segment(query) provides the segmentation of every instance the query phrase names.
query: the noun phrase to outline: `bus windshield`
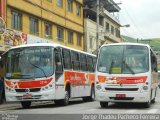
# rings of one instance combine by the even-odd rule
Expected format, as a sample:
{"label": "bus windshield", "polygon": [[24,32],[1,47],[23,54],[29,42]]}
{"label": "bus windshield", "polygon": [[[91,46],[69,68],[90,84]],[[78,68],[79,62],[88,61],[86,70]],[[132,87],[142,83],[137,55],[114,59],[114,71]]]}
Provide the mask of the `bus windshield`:
{"label": "bus windshield", "polygon": [[6,58],[7,56],[6,63],[6,72],[5,77],[9,79],[25,79],[47,77],[52,75],[53,73],[53,60],[52,51],[51,47],[43,47],[37,46],[39,47],[28,47],[12,49],[9,51],[7,53]]}
{"label": "bus windshield", "polygon": [[102,72],[112,74],[130,74],[143,73],[148,71],[149,69],[149,51],[147,47],[146,46],[130,45],[112,45],[110,46],[105,46],[101,48],[99,56],[98,64],[97,68],[99,72]]}

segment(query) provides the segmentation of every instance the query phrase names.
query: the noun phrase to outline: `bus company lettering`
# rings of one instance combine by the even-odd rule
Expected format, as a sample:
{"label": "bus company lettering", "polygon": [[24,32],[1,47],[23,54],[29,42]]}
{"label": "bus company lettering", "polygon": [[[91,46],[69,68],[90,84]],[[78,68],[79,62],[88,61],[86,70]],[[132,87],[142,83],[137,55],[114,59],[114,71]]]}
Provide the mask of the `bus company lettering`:
{"label": "bus company lettering", "polygon": [[72,81],[73,80],[80,80],[81,81],[82,80],[81,77],[76,74],[73,75],[75,76],[70,76],[70,80]]}

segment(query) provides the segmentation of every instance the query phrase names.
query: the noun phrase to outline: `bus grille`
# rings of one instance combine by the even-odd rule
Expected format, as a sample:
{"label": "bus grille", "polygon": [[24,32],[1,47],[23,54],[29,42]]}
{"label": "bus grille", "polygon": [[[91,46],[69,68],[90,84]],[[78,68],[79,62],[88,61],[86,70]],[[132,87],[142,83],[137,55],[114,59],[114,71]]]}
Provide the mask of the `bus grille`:
{"label": "bus grille", "polygon": [[138,88],[105,88],[105,90],[120,91],[138,91]]}
{"label": "bus grille", "polygon": [[36,99],[40,99],[41,97],[41,95],[36,95],[32,96],[32,98],[23,98],[23,96],[16,96],[17,100],[25,100],[25,99],[29,100]]}
{"label": "bus grille", "polygon": [[[31,88],[30,87],[29,92],[39,92],[41,88]],[[26,89],[15,89],[16,92],[26,92]]]}

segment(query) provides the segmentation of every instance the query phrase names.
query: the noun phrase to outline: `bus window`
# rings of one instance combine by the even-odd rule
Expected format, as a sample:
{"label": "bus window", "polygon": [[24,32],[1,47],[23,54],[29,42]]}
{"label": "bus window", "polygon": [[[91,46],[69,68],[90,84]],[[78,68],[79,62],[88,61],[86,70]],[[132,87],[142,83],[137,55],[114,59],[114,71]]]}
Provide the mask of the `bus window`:
{"label": "bus window", "polygon": [[61,57],[61,49],[56,49],[54,50],[55,56],[55,61],[56,71],[55,69],[56,80],[61,74],[62,76],[63,71],[63,67]]}
{"label": "bus window", "polygon": [[71,65],[71,60],[70,51],[66,49],[62,49],[64,50],[62,52],[63,56],[64,69],[71,69],[72,68]]}
{"label": "bus window", "polygon": [[71,51],[72,59],[72,66],[73,70],[80,70],[80,65],[79,56],[78,52]]}
{"label": "bus window", "polygon": [[85,63],[87,63],[86,59],[86,55],[82,54],[80,54],[81,67],[82,72],[83,71],[87,71],[87,64]]}
{"label": "bus window", "polygon": [[93,72],[94,71],[93,66],[93,58],[89,56],[87,56],[87,61],[88,71]]}

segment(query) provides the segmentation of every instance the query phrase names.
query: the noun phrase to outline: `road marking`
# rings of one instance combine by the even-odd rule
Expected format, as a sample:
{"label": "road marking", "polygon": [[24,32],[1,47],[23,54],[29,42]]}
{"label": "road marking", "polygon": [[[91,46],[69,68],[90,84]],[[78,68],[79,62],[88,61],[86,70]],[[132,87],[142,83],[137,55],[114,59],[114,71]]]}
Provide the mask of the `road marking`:
{"label": "road marking", "polygon": [[150,109],[150,110],[146,112],[148,113],[155,113],[159,110],[157,109]]}

